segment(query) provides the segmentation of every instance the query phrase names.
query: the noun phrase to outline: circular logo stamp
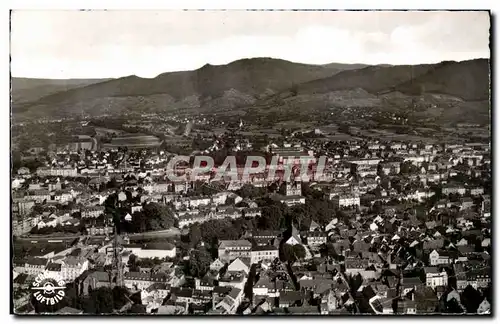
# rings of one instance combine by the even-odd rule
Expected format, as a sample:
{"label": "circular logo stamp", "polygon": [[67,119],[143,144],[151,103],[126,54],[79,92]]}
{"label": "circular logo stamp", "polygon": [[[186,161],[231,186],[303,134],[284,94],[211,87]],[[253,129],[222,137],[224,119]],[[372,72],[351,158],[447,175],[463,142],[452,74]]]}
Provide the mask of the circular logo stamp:
{"label": "circular logo stamp", "polygon": [[48,305],[55,305],[63,299],[65,295],[64,289],[66,288],[65,283],[62,279],[55,275],[50,274],[46,273],[40,273],[35,279],[33,283],[31,288],[34,292],[34,296],[37,301],[41,303]]}

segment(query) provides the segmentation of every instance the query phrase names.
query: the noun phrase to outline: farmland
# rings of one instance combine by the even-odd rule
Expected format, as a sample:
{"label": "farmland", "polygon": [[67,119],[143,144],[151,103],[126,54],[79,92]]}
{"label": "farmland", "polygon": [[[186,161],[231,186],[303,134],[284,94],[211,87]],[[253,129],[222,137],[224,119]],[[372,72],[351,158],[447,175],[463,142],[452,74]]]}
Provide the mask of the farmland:
{"label": "farmland", "polygon": [[152,135],[132,134],[127,135],[121,135],[112,139],[110,143],[104,143],[102,148],[116,148],[120,147],[137,148],[156,147],[161,145],[160,139]]}

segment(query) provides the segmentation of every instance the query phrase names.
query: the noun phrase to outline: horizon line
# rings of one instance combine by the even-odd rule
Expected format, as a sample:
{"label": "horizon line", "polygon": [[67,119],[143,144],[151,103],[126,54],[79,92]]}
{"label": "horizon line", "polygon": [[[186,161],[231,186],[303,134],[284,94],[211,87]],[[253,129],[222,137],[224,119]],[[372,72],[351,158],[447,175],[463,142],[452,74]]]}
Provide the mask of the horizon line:
{"label": "horizon line", "polygon": [[[18,79],[47,80],[112,80],[132,77],[136,77],[142,79],[154,79],[161,75],[171,73],[190,72],[197,71],[207,66],[212,66],[216,67],[221,66],[226,66],[240,61],[247,60],[267,59],[285,61],[290,63],[314,66],[326,66],[332,64],[355,65],[378,66],[384,65],[393,66],[413,66],[435,64],[446,62],[457,62],[457,63],[483,59],[490,60],[490,57],[477,57],[458,61],[454,60],[441,60],[430,62],[425,62],[414,64],[401,64],[381,63],[371,64],[359,62],[355,63],[349,62],[350,63],[340,62],[333,62],[321,64],[316,64],[300,62],[273,57],[260,56],[258,57],[243,57],[224,64],[212,64],[208,62],[198,68],[187,70],[175,70],[162,72],[152,77],[141,77],[136,74],[126,75],[115,77],[111,76],[107,77],[89,77],[55,78],[41,77],[19,76],[14,76],[10,70],[10,76],[11,80],[15,78]],[[10,68],[11,70],[11,63]]]}

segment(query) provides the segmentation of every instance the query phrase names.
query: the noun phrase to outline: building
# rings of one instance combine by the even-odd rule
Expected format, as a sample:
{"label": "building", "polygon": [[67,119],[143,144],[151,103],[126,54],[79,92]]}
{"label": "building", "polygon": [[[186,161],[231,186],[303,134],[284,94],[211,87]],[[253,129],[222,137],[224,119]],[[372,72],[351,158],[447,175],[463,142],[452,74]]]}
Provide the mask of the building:
{"label": "building", "polygon": [[377,277],[377,271],[373,270],[366,270],[369,266],[369,261],[370,260],[357,258],[347,257],[344,262],[345,266],[345,272],[347,275],[351,275],[353,276],[358,274],[359,273],[363,278],[368,279],[373,279]]}
{"label": "building", "polygon": [[337,208],[348,207],[360,206],[360,196],[354,193],[349,193],[351,194],[344,194],[338,195],[333,197],[332,200],[334,204]]}
{"label": "building", "polygon": [[426,276],[426,286],[430,287],[435,288],[439,286],[447,286],[448,282],[448,274],[444,271],[439,271],[437,267],[425,267],[424,269]]}
{"label": "building", "polygon": [[67,256],[62,260],[61,265],[61,276],[64,281],[69,282],[73,281],[89,268],[89,261],[82,257]]}
{"label": "building", "polygon": [[286,185],[286,193],[285,191],[286,196],[300,196],[302,195],[301,184],[302,183],[298,182],[293,183],[287,182]]}
{"label": "building", "polygon": [[237,288],[243,290],[246,282],[247,278],[244,271],[227,271],[219,280],[219,286],[222,287],[226,287],[231,286],[229,287]]}
{"label": "building", "polygon": [[233,260],[237,258],[250,258],[251,254],[252,244],[247,240],[223,240],[219,242],[218,251],[218,255],[220,260],[224,262],[228,262]]}
{"label": "building", "polygon": [[60,168],[55,168],[39,167],[36,172],[39,177],[45,177],[49,176],[60,177],[77,177],[78,175],[77,168],[68,167]]}
{"label": "building", "polygon": [[161,283],[166,284],[168,280],[168,276],[163,273],[156,273],[156,274],[137,272],[129,272],[124,275],[124,283],[127,288],[134,290],[144,290],[148,288],[152,285],[156,283]]}
{"label": "building", "polygon": [[125,251],[129,251],[135,255],[139,258],[161,258],[159,259],[168,258],[174,258],[176,255],[176,248],[173,244],[167,243],[147,243],[142,245],[138,245],[128,244],[123,246]]}
{"label": "building", "polygon": [[316,247],[327,243],[327,233],[319,231],[315,231],[317,232],[309,232],[302,235],[306,240],[307,245],[314,247]]}
{"label": "building", "polygon": [[59,263],[55,263],[51,262],[49,263],[48,263],[45,269],[45,273],[48,274],[46,275],[52,278],[61,278],[61,264]]}
{"label": "building", "polygon": [[252,249],[250,258],[252,264],[257,263],[263,261],[273,261],[277,258],[279,258],[279,251],[277,247],[270,245],[266,245],[268,246],[258,246]]}
{"label": "building", "polygon": [[228,266],[227,271],[230,272],[244,272],[247,276],[249,273],[251,264],[249,263],[249,259],[241,258],[237,258],[231,262]]}
{"label": "building", "polygon": [[453,262],[456,258],[455,254],[449,251],[441,250],[439,252],[435,248],[429,255],[429,262],[431,266],[444,265],[453,263]]}
{"label": "building", "polygon": [[293,246],[294,245],[302,244],[302,240],[299,232],[292,224],[292,230],[291,235],[285,243]]}
{"label": "building", "polygon": [[285,196],[281,197],[280,202],[285,204],[289,206],[292,206],[301,204],[305,204],[305,197],[303,196],[298,195],[295,195],[291,196]]}
{"label": "building", "polygon": [[97,218],[102,215],[104,214],[105,207],[103,206],[93,206],[83,209],[81,212],[81,217],[84,218]]}
{"label": "building", "polygon": [[466,189],[463,185],[455,184],[449,184],[451,185],[444,186],[442,190],[442,194],[444,195],[455,194],[463,195],[466,193]]}
{"label": "building", "polygon": [[88,295],[92,291],[97,289],[101,287],[109,287],[111,284],[111,279],[108,272],[100,271],[96,271],[87,274],[79,286],[79,293],[84,295]]}
{"label": "building", "polygon": [[36,276],[37,275],[44,272],[46,267],[48,263],[48,259],[44,258],[40,258],[32,257],[27,260],[24,268],[27,274]]}

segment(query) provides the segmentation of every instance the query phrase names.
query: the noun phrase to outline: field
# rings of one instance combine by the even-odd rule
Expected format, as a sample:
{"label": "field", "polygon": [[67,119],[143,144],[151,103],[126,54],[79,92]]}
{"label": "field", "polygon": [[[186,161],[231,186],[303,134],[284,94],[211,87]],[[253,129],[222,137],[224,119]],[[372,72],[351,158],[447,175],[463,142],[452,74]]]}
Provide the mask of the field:
{"label": "field", "polygon": [[103,144],[103,148],[111,148],[124,147],[133,148],[152,147],[159,146],[161,143],[157,137],[149,135],[131,134],[129,135],[122,135],[111,140],[111,143],[107,143]]}
{"label": "field", "polygon": [[98,136],[106,136],[112,134],[120,135],[125,133],[124,131],[120,130],[106,128],[100,127],[94,127],[95,131],[96,132]]}

